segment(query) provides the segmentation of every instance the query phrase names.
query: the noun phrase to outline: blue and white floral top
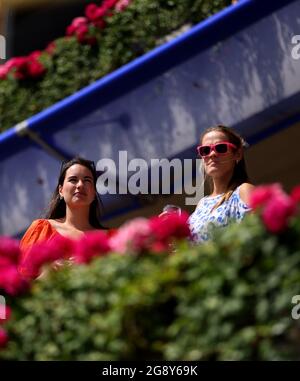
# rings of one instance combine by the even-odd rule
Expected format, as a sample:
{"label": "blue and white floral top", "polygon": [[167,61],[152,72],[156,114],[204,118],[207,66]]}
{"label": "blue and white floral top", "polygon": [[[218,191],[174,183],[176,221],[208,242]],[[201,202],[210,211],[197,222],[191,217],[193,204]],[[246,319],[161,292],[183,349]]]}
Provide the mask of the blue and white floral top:
{"label": "blue and white floral top", "polygon": [[212,211],[212,209],[219,201],[224,194],[222,194],[212,197],[206,196],[201,199],[196,209],[189,218],[189,223],[193,239],[197,242],[202,242],[209,239],[209,226],[211,223],[215,225],[225,227],[232,220],[241,221],[246,213],[251,209],[241,200],[239,192],[240,187],[237,187],[228,200],[223,202],[220,206]]}

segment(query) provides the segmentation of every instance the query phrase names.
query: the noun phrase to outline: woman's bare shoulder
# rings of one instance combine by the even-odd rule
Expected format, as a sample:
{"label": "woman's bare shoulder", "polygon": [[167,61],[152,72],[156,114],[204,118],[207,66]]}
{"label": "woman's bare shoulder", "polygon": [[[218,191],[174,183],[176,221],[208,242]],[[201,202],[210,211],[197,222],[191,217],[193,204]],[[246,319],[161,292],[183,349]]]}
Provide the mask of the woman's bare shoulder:
{"label": "woman's bare shoulder", "polygon": [[249,204],[250,196],[253,191],[255,188],[255,186],[253,184],[244,182],[246,183],[241,184],[239,190],[240,197],[243,202],[248,205]]}
{"label": "woman's bare shoulder", "polygon": [[63,221],[63,219],[47,219],[46,221],[54,228],[56,229],[60,227],[62,225]]}

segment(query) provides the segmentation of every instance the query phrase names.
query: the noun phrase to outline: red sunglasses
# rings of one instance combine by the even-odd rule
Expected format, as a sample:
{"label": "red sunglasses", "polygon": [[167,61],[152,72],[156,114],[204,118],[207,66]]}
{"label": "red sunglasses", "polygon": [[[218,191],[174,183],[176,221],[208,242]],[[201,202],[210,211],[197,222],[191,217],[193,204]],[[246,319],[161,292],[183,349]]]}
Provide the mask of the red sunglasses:
{"label": "red sunglasses", "polygon": [[201,145],[197,147],[197,152],[199,156],[203,158],[204,157],[208,156],[211,152],[212,150],[216,152],[215,153],[219,155],[226,154],[229,150],[229,148],[237,149],[237,147],[233,144],[229,142],[219,142],[219,143],[207,145]]}

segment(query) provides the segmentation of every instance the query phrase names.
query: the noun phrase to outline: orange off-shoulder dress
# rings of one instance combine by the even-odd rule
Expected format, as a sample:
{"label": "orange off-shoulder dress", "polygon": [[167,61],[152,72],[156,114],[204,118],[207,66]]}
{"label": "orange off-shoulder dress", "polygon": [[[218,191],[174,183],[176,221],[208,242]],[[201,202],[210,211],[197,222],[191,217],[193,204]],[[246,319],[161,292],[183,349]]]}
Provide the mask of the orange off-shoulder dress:
{"label": "orange off-shoulder dress", "polygon": [[30,252],[30,248],[33,244],[48,241],[59,234],[52,226],[48,220],[44,219],[40,219],[33,221],[29,228],[28,228],[20,242],[20,248],[22,253],[21,256],[21,264],[19,267],[19,272],[24,276],[26,276],[26,261]]}
{"label": "orange off-shoulder dress", "polygon": [[26,252],[28,248],[29,248],[34,244],[40,242],[47,241],[51,239],[55,236],[59,234],[52,226],[48,220],[44,219],[39,219],[32,222],[32,223],[25,233],[20,243],[20,247],[22,251],[22,252]]}

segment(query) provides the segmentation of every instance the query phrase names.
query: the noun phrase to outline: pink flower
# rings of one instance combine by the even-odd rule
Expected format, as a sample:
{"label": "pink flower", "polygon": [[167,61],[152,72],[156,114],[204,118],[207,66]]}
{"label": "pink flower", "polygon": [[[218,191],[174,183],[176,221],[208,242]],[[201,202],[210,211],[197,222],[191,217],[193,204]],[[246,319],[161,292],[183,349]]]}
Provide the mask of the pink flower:
{"label": "pink flower", "polygon": [[70,36],[74,35],[79,27],[83,26],[87,26],[88,25],[88,21],[87,18],[83,17],[76,17],[78,18],[74,18],[70,26],[67,27],[67,35]]}
{"label": "pink flower", "polygon": [[94,36],[90,36],[89,26],[89,22],[87,18],[85,17],[78,17],[74,19],[73,20],[71,25],[67,27],[67,33],[66,31],[67,36],[71,36],[75,35],[77,38],[78,42],[82,43],[86,43],[91,45],[95,44],[97,40]]}
{"label": "pink flower", "polygon": [[45,255],[43,259],[43,260],[47,262],[51,262],[60,259],[68,259],[73,255],[76,245],[76,241],[73,240],[69,238],[61,236],[62,235],[56,235],[51,240],[47,242],[47,252],[43,254]]}
{"label": "pink flower", "polygon": [[5,64],[0,66],[0,79],[5,79],[10,72],[15,66],[16,62],[16,58],[11,58],[13,59],[8,60]]}
{"label": "pink flower", "polygon": [[253,209],[256,209],[264,205],[273,197],[277,195],[281,195],[284,194],[283,190],[280,184],[276,183],[275,184],[258,186],[253,191],[250,196],[249,206]]}
{"label": "pink flower", "polygon": [[8,266],[12,265],[12,262],[10,258],[8,257],[0,256],[0,269],[5,267]]}
{"label": "pink flower", "polygon": [[296,205],[294,201],[287,195],[283,193],[284,194],[273,194],[272,198],[268,201],[262,213],[262,218],[265,225],[268,230],[273,233],[279,233],[283,231],[287,228],[289,219],[296,211]]}
{"label": "pink flower", "polygon": [[13,296],[27,290],[28,286],[28,284],[22,277],[18,271],[17,267],[12,265],[0,269],[0,289],[2,289],[8,294]]}
{"label": "pink flower", "polygon": [[1,328],[0,329],[0,348],[5,348],[8,342],[8,336],[6,332],[6,331]]}
{"label": "pink flower", "polygon": [[28,78],[35,78],[39,77],[45,73],[46,69],[39,60],[41,53],[40,51],[35,51],[28,56],[19,57],[15,57],[6,62],[5,67],[1,70],[0,75],[1,77],[1,72],[4,79],[11,72],[13,72],[15,78],[21,80]]}
{"label": "pink flower", "polygon": [[161,217],[154,217],[150,219],[150,224],[152,232],[155,238],[155,242],[153,246],[153,250],[160,251],[165,250],[173,239],[181,239],[189,237],[191,233],[189,228],[188,221],[189,216],[185,211],[180,215],[174,212],[175,213],[169,213]]}
{"label": "pink flower", "polygon": [[11,264],[17,264],[19,260],[21,253],[18,242],[17,241],[7,237],[0,237],[0,269],[2,267],[1,266],[5,266]]}
{"label": "pink flower", "polygon": [[40,55],[41,57],[42,52],[40,51],[34,51],[28,56],[27,65],[27,72],[29,77],[33,78],[37,78],[41,76],[45,73],[46,69],[43,65],[39,60]]}
{"label": "pink flower", "polygon": [[[264,223],[266,227],[270,232],[275,233],[280,233],[287,228],[290,217],[295,214],[296,210],[296,202],[293,198],[288,196],[283,190],[280,184],[276,183],[270,185],[260,186],[255,189],[252,193],[250,197],[250,206],[254,209],[262,207],[262,212],[261,216]],[[296,190],[293,197],[297,197],[297,190]]]}
{"label": "pink flower", "polygon": [[31,280],[37,278],[40,274],[42,266],[46,263],[46,259],[49,255],[48,247],[46,242],[42,242],[35,244],[26,251],[20,263],[18,270],[21,275],[26,279]]}
{"label": "pink flower", "polygon": [[86,17],[76,17],[78,18],[74,18],[71,24],[67,28],[67,33],[66,31],[67,36],[77,35],[76,34],[77,30],[82,27],[88,27],[88,21]]}
{"label": "pink flower", "polygon": [[293,200],[298,203],[300,202],[300,185],[297,186],[292,189],[292,190],[290,195]]}
{"label": "pink flower", "polygon": [[188,217],[187,213],[183,213],[180,217],[177,213],[171,213],[162,217],[154,217],[148,220],[143,218],[137,218],[125,224],[111,237],[110,242],[112,250],[123,254],[127,252],[141,253],[144,251],[154,250],[156,252],[169,251],[171,240],[184,238],[190,236],[190,231],[187,221]]}
{"label": "pink flower", "polygon": [[9,65],[4,64],[0,66],[0,79],[2,79],[2,80],[7,78],[7,76],[10,70],[8,66]]}
{"label": "pink flower", "polygon": [[0,324],[4,324],[5,323],[10,319],[11,313],[11,308],[8,306],[1,304],[0,305]]}
{"label": "pink flower", "polygon": [[168,240],[162,241],[154,241],[151,246],[151,250],[155,253],[159,253],[168,252],[170,249],[170,242],[169,238]]}
{"label": "pink flower", "polygon": [[35,60],[39,59],[42,54],[42,51],[38,50],[36,50],[34,51],[28,55],[28,60]]}
{"label": "pink flower", "polygon": [[56,46],[55,42],[53,41],[49,43],[45,49],[46,52],[51,55],[55,52]]}
{"label": "pink flower", "polygon": [[17,79],[22,79],[26,78],[27,72],[27,57],[15,57],[11,59],[8,61],[9,72],[12,71],[14,72],[14,77]]}
{"label": "pink flower", "polygon": [[83,43],[89,44],[90,45],[94,45],[97,41],[95,37],[89,35],[89,28],[87,25],[83,25],[77,28],[79,29],[76,30],[76,34],[78,42]]}
{"label": "pink flower", "polygon": [[106,26],[106,22],[102,19],[98,19],[100,20],[96,20],[91,23],[97,28],[100,29],[104,29]]}
{"label": "pink flower", "polygon": [[93,3],[87,6],[85,10],[85,14],[88,20],[93,21],[98,21],[98,20],[103,18],[104,17],[107,10],[108,9],[100,5],[100,7]]}
{"label": "pink flower", "polygon": [[26,289],[28,285],[22,278],[18,272],[18,263],[21,256],[21,252],[19,248],[18,242],[10,238],[5,237],[1,237],[0,240],[0,289],[4,290],[7,294],[14,295],[19,293]]}
{"label": "pink flower", "polygon": [[114,7],[115,5],[119,0],[104,0],[102,4],[102,7],[106,8],[108,10]]}
{"label": "pink flower", "polygon": [[35,244],[27,251],[19,267],[19,271],[25,279],[34,279],[39,276],[42,268],[45,264],[52,263],[58,260],[65,259],[69,259],[73,255],[76,245],[75,241],[63,236],[58,235],[49,241]]}
{"label": "pink flower", "polygon": [[140,252],[144,250],[148,247],[151,231],[150,225],[148,220],[143,218],[137,218],[125,224],[110,238],[110,243],[112,250],[123,254],[127,252]]}
{"label": "pink flower", "polygon": [[45,73],[46,69],[41,63],[36,60],[31,61],[33,62],[29,62],[28,67],[28,76],[32,78],[36,78],[40,77]]}
{"label": "pink flower", "polygon": [[116,5],[115,8],[115,9],[117,12],[121,12],[125,10],[130,4],[133,1],[131,0],[119,0]]}
{"label": "pink flower", "polygon": [[94,231],[85,234],[80,240],[77,244],[74,255],[75,262],[80,264],[85,263],[89,263],[94,257],[98,257],[103,255],[109,252],[110,248],[109,240],[107,236],[104,232],[98,231]]}

